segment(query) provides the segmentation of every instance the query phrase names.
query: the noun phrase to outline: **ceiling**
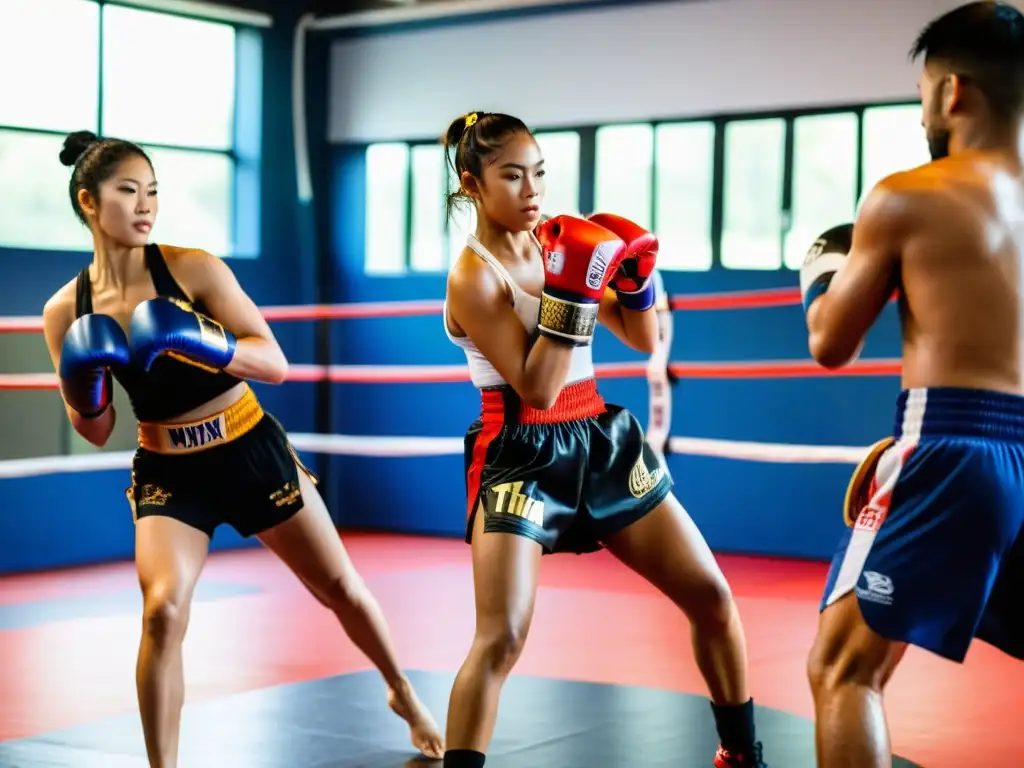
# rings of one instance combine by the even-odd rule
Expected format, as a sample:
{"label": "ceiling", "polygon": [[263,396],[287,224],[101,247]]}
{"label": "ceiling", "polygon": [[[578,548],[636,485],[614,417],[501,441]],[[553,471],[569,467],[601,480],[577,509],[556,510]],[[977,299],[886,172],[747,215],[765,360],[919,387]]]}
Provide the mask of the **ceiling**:
{"label": "ceiling", "polygon": [[316,15],[341,15],[371,10],[391,9],[419,5],[433,5],[442,4],[451,0],[312,0],[311,4]]}
{"label": "ceiling", "polygon": [[[365,11],[375,11],[414,6],[438,6],[453,2],[450,0],[311,0],[310,4],[314,13],[320,16],[337,16],[357,13]],[[551,0],[544,4],[559,5],[559,0]],[[466,6],[464,1],[455,3],[462,7]],[[615,0],[595,0],[599,2],[609,2]],[[514,6],[516,2],[509,2]]]}
{"label": "ceiling", "polygon": [[314,0],[313,4],[315,12],[319,15],[338,15],[362,11],[386,9],[406,6],[432,4],[447,2],[449,0]]}
{"label": "ceiling", "polygon": [[[483,13],[501,11],[501,6],[507,4],[510,8],[523,7],[523,0],[205,0],[221,5],[273,14],[284,6],[292,8],[297,4],[305,11],[314,13],[317,17],[341,17],[352,16],[368,12],[397,11],[404,9],[429,8],[434,11],[443,10],[445,5],[451,5],[460,16],[465,13],[467,8],[478,2],[485,6]],[[554,6],[567,4],[567,0],[528,0],[528,4],[534,7]],[[603,4],[621,2],[623,0],[585,0],[587,4]],[[574,3],[582,0],[569,0]]]}

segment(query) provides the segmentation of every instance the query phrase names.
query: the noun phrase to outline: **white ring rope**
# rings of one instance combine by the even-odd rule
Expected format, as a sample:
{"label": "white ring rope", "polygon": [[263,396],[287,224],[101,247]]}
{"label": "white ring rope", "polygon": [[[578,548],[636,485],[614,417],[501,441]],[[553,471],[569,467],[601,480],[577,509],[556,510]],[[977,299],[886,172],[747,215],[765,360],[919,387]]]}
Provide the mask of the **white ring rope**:
{"label": "white ring rope", "polygon": [[832,463],[847,464],[858,464],[867,454],[869,447],[788,444],[780,443],[765,443],[690,437],[670,437],[668,443],[669,453],[713,457],[769,463],[793,463],[816,464]]}
{"label": "white ring rope", "polygon": [[[825,463],[858,464],[867,453],[868,447],[777,444],[683,437],[671,437],[669,441],[669,453],[773,463]],[[328,435],[309,433],[293,433],[288,436],[295,450],[323,454],[391,458],[463,455],[464,438],[382,436]],[[43,457],[0,461],[0,479],[106,470],[125,470],[131,467],[134,451],[120,451]]]}
{"label": "white ring rope", "polygon": [[665,471],[669,472],[664,453],[667,447],[671,422],[672,401],[671,384],[669,373],[670,356],[673,333],[673,318],[668,302],[669,298],[665,290],[660,273],[656,271],[651,275],[654,283],[659,332],[657,342],[646,367],[646,377],[648,382],[649,404],[647,427],[645,431],[646,442],[655,454]]}

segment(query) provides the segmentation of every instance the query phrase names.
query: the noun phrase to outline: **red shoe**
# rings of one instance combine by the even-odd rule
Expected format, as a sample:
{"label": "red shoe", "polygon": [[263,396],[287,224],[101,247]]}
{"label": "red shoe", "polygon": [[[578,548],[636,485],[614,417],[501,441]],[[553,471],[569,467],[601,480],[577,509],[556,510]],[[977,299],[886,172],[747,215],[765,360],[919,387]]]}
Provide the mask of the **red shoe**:
{"label": "red shoe", "polygon": [[720,745],[714,759],[713,768],[770,768],[763,760],[761,742],[756,742],[750,752],[730,752]]}

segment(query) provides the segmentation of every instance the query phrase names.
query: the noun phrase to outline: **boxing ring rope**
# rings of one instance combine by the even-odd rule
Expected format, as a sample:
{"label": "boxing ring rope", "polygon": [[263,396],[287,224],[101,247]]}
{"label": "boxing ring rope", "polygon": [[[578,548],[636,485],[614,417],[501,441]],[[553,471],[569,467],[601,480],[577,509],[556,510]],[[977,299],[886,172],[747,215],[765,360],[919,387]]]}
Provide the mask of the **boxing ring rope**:
{"label": "boxing ring rope", "polygon": [[[670,454],[712,457],[767,463],[856,464],[862,460],[868,447],[844,446],[797,445],[682,437],[670,437],[668,442]],[[383,458],[416,458],[430,456],[463,456],[464,438],[333,435],[306,433],[289,433],[289,438],[297,451],[323,454]],[[49,474],[60,474],[121,469],[130,469],[134,451],[112,451],[89,454],[62,455],[0,461],[0,480]]]}
{"label": "boxing ring rope", "polygon": [[[671,422],[671,378],[768,378],[849,375],[899,375],[901,365],[898,359],[861,360],[839,371],[829,371],[808,360],[771,360],[747,362],[670,362],[672,311],[659,312],[661,340],[648,361],[595,364],[595,374],[601,379],[646,377],[650,391],[650,409],[646,433],[651,446],[667,446],[668,453],[772,463],[859,463],[868,446],[801,445],[673,436],[667,431]],[[463,453],[463,438],[337,435],[291,432],[290,438],[296,450],[321,454],[385,457],[454,456]],[[375,384],[450,383],[470,381],[467,365],[291,365],[285,381]],[[272,306],[261,309],[267,320],[280,322],[405,317],[441,314],[441,300],[422,300],[295,306]],[[133,451],[51,456],[0,461],[0,479],[49,474],[130,468]],[[799,305],[799,292],[790,288],[662,297],[673,311],[702,311]],[[58,389],[58,378],[53,372],[0,374],[0,390],[42,391]],[[40,317],[0,317],[0,334],[42,332]]]}
{"label": "boxing ring rope", "polygon": [[[261,310],[266,320],[273,322],[384,318],[438,315],[442,314],[443,300],[408,300],[404,301],[343,303],[328,305],[289,305],[265,307]],[[698,311],[760,308],[800,305],[799,291],[792,289],[769,289],[763,290],[674,296],[669,298],[670,309],[677,311]],[[42,332],[42,318],[25,316],[0,317],[0,334]]]}
{"label": "boxing ring rope", "polygon": [[[743,362],[701,362],[669,363],[667,372],[677,378],[700,378],[731,379],[804,377],[816,375],[827,376],[863,376],[898,375],[901,368],[900,360],[879,359],[859,361],[840,371],[823,370],[813,362],[798,360]],[[466,382],[470,380],[468,368],[463,364],[445,365],[325,365],[292,364],[284,381],[296,383],[313,383],[317,382],[379,384],[448,383]],[[55,373],[0,374],[0,390],[56,390],[59,382]],[[642,377],[649,374],[647,362],[630,363],[597,363],[594,367],[598,379]]]}

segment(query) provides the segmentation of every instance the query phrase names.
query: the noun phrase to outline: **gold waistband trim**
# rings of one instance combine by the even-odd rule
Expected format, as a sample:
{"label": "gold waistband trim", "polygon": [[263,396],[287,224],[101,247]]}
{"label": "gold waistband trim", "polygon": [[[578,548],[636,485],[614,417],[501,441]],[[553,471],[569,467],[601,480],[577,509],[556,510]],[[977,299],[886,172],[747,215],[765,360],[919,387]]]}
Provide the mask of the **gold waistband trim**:
{"label": "gold waistband trim", "polygon": [[140,423],[138,427],[138,443],[141,448],[158,454],[182,454],[198,452],[231,442],[252,430],[264,416],[264,412],[256,396],[247,385],[244,394],[224,411],[195,422],[170,424],[166,423]]}

